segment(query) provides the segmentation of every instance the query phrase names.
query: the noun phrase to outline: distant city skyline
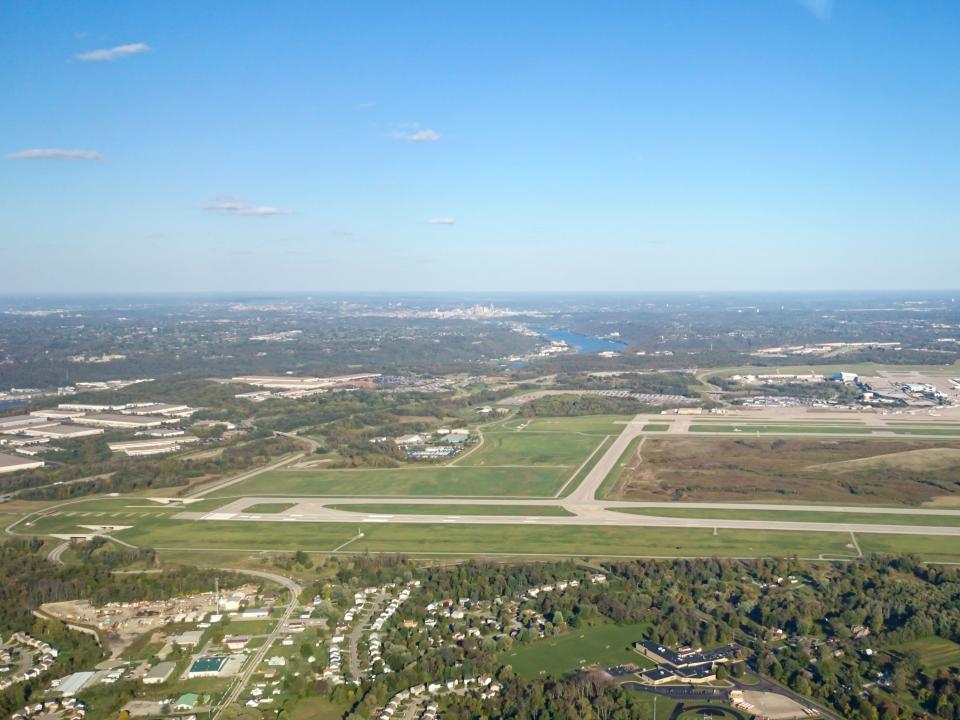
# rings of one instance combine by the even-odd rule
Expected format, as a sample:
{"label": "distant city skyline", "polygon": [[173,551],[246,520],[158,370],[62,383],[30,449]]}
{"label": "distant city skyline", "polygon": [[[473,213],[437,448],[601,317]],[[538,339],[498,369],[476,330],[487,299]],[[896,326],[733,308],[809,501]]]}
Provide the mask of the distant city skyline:
{"label": "distant city skyline", "polygon": [[7,3],[3,11],[5,38],[0,80],[8,90],[0,120],[0,294],[149,292],[574,291],[929,289],[956,287],[960,256],[960,79],[960,5],[840,0],[694,0],[687,3],[279,3]]}

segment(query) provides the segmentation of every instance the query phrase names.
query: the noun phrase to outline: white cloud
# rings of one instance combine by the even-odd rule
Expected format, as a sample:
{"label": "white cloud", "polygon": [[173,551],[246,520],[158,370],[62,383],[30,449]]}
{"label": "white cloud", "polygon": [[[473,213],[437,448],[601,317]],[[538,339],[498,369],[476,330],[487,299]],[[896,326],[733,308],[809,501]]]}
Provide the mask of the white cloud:
{"label": "white cloud", "polygon": [[432,129],[420,129],[403,132],[395,132],[391,135],[394,139],[412,143],[435,142],[440,139],[440,134]]}
{"label": "white cloud", "polygon": [[35,148],[20,151],[8,154],[6,157],[12,159],[59,159],[82,160],[101,160],[102,156],[98,153],[94,151],[75,149],[45,148]]}
{"label": "white cloud", "polygon": [[217,197],[200,206],[203,210],[227,215],[246,216],[263,216],[288,215],[293,213],[293,209],[267,206],[255,206],[236,199],[223,197]]}
{"label": "white cloud", "polygon": [[428,220],[428,223],[434,225],[453,225],[456,223],[456,219],[451,217],[440,217],[438,218],[433,218]]}
{"label": "white cloud", "polygon": [[152,49],[144,43],[131,43],[107,48],[98,49],[81,53],[74,55],[76,59],[84,62],[95,61],[111,61],[115,59],[132,55],[148,52]]}
{"label": "white cloud", "polygon": [[802,7],[808,11],[818,19],[823,22],[829,22],[832,16],[834,2],[831,0],[797,0]]}

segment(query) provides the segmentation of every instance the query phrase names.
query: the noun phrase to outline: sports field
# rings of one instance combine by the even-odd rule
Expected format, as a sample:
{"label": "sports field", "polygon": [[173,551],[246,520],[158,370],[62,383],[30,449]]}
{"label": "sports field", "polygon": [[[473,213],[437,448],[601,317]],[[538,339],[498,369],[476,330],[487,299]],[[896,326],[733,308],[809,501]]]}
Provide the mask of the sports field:
{"label": "sports field", "polygon": [[632,663],[644,668],[653,667],[653,663],[632,649],[632,643],[645,638],[650,628],[644,625],[617,625],[610,623],[603,623],[589,627],[575,628],[560,636],[545,638],[526,645],[519,646],[498,656],[498,662],[510,665],[517,674],[532,679],[542,675],[562,676],[575,671],[582,666],[595,664],[604,667]]}
{"label": "sports field", "polygon": [[960,645],[949,640],[936,636],[929,636],[894,646],[890,649],[900,653],[915,653],[919,655],[920,661],[926,670],[931,671],[954,667],[960,667]]}

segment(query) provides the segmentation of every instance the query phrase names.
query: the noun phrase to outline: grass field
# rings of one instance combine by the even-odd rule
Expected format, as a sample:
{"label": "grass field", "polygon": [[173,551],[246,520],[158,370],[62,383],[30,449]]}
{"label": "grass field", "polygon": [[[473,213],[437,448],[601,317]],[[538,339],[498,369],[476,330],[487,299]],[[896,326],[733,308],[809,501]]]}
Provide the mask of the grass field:
{"label": "grass field", "polygon": [[960,667],[960,645],[949,640],[936,636],[930,636],[894,646],[890,649],[901,653],[914,652],[919,655],[921,663],[927,671],[935,671],[943,668]]}
{"label": "grass field", "polygon": [[669,425],[665,423],[650,423],[643,425],[642,430],[645,432],[664,432],[669,430]]}
{"label": "grass field", "polygon": [[244,509],[244,513],[259,514],[276,514],[281,513],[293,507],[295,507],[296,503],[281,503],[260,503],[249,506]]}
{"label": "grass field", "polygon": [[585,463],[572,478],[568,479],[566,486],[561,489],[561,496],[565,497],[575,490],[601,459],[608,448],[615,440],[615,436],[611,435],[605,438],[598,447],[594,449],[592,456],[588,456],[589,460]]}
{"label": "grass field", "polygon": [[276,470],[215,491],[212,495],[224,497],[257,495],[352,497],[362,496],[379,497],[431,496],[436,497],[549,497],[554,495],[573,471],[566,467],[519,467],[515,468],[452,466],[432,466],[379,469],[307,470]]}
{"label": "grass field", "polygon": [[563,466],[574,469],[590,454],[603,437],[564,432],[532,432],[499,431],[484,433],[484,445],[458,462],[459,466],[503,466],[507,465],[528,466],[532,465]]}
{"label": "grass field", "polygon": [[336,704],[324,697],[315,697],[300,698],[293,700],[284,716],[291,720],[340,720],[350,708],[350,703]]}
{"label": "grass field", "polygon": [[794,522],[852,523],[861,524],[865,523],[890,525],[960,527],[960,516],[911,514],[907,515],[874,513],[851,513],[793,510],[778,511],[774,510],[762,510],[674,508],[619,508],[609,508],[617,512],[658,517],[678,517],[741,520],[764,520]]}
{"label": "grass field", "polygon": [[496,432],[502,430],[529,432],[585,433],[597,435],[618,434],[623,430],[623,426],[632,419],[632,416],[608,415],[593,415],[576,417],[535,417],[531,418],[516,416],[497,424],[490,425],[486,432]]}
{"label": "grass field", "polygon": [[[715,535],[711,529],[685,529],[527,525],[472,525],[466,522],[454,524],[362,524],[363,537],[343,549],[358,552],[406,552],[431,556],[485,554],[604,556],[781,556],[796,554],[802,557],[849,556],[854,552],[847,546],[850,541],[848,533],[775,532],[728,530]],[[358,527],[355,523],[332,524],[219,521],[157,521],[115,533],[119,539],[142,546],[166,548],[200,547],[214,549],[309,550],[328,551],[357,536]]]}
{"label": "grass field", "polygon": [[862,551],[866,554],[873,553],[898,554],[914,553],[931,562],[955,563],[960,561],[960,539],[948,537],[890,535],[863,533],[858,533],[857,538]]}
{"label": "grass field", "polygon": [[362,513],[391,515],[392,514],[418,514],[467,516],[471,515],[508,516],[548,516],[561,517],[574,515],[568,511],[558,506],[522,505],[468,505],[446,504],[442,505],[428,504],[338,504],[328,506],[335,509]]}
{"label": "grass field", "polygon": [[628,663],[633,663],[647,669],[653,666],[651,662],[632,649],[632,643],[645,638],[649,628],[644,625],[618,625],[604,623],[590,627],[572,629],[564,635],[543,639],[514,649],[497,657],[500,662],[511,665],[519,675],[532,679],[542,675],[560,676],[575,671],[582,666],[595,664],[605,667]]}

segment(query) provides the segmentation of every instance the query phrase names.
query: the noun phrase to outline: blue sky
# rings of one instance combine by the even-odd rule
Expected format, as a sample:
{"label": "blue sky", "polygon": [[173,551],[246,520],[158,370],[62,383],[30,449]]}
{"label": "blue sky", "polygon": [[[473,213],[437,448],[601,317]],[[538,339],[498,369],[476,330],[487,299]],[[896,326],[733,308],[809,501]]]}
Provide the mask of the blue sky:
{"label": "blue sky", "polygon": [[0,292],[255,290],[590,290],[956,288],[960,268],[960,4],[951,0],[678,0],[674,2],[124,2],[76,3],[6,0],[0,6]]}

